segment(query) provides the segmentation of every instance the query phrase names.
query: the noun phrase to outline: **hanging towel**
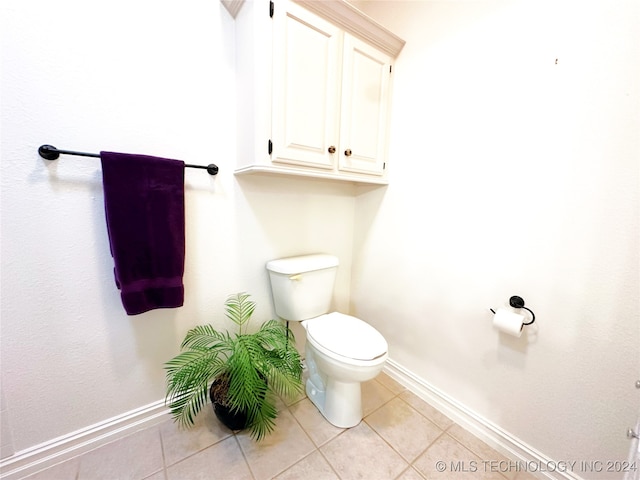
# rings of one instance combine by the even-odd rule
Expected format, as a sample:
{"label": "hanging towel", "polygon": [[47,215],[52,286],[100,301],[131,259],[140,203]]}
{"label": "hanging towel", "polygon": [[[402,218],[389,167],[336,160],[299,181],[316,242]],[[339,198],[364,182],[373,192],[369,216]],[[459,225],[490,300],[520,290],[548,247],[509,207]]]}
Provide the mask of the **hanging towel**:
{"label": "hanging towel", "polygon": [[121,293],[122,303],[127,314],[136,315],[153,309],[181,307],[185,296],[183,282],[185,245],[184,184],[184,162],[175,160],[147,156],[109,152],[101,152],[106,220],[111,252],[114,260],[115,282]]}

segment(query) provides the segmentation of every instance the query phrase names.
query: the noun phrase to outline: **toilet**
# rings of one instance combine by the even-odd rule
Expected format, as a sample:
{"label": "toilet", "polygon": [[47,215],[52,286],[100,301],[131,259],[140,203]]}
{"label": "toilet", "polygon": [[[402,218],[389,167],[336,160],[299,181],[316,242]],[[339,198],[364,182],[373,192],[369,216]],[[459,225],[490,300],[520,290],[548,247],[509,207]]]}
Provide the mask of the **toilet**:
{"label": "toilet", "polygon": [[336,274],[339,262],[337,257],[326,254],[313,254],[272,260],[267,263],[276,314],[284,320],[301,322],[306,332],[305,357],[309,375],[306,385],[306,393],[312,402],[329,422],[338,427],[347,428],[355,426],[362,420],[361,383],[375,378],[382,370],[388,357],[388,345],[383,336],[374,328],[359,318],[337,312],[330,312],[331,303]]}

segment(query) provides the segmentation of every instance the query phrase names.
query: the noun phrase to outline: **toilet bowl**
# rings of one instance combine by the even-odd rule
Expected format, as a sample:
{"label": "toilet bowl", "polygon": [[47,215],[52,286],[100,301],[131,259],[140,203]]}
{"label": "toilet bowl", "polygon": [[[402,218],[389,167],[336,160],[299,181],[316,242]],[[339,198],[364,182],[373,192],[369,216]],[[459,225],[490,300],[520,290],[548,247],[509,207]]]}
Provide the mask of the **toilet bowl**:
{"label": "toilet bowl", "polygon": [[301,322],[307,333],[306,340],[305,357],[309,374],[306,384],[307,396],[329,422],[338,427],[347,428],[357,425],[362,419],[361,383],[373,379],[382,371],[388,357],[387,343],[381,334],[360,319],[337,312],[333,312],[313,319]]}
{"label": "toilet bowl", "polygon": [[383,369],[388,357],[388,348],[386,340],[377,330],[359,318],[337,312],[329,313],[338,261],[334,255],[314,254],[273,260],[267,263],[276,313],[283,320],[301,322],[306,332],[305,357],[309,374],[306,386],[307,396],[329,422],[338,427],[346,428],[356,426],[362,418],[361,383],[375,378]]}

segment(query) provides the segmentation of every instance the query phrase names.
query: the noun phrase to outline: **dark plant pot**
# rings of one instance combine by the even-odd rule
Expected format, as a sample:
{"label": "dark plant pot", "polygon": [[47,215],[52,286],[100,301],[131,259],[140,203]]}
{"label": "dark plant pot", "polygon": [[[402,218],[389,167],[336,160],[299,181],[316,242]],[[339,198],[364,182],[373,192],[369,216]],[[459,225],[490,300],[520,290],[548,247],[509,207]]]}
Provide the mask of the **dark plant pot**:
{"label": "dark plant pot", "polygon": [[242,430],[246,428],[247,424],[247,416],[246,412],[234,412],[225,406],[217,403],[213,403],[214,412],[216,416],[225,426],[231,430]]}
{"label": "dark plant pot", "polygon": [[214,392],[220,385],[221,381],[217,378],[212,384],[210,390],[210,398],[212,402],[215,415],[225,426],[231,430],[244,430],[247,426],[247,415],[246,411],[233,411],[228,407],[216,399]]}

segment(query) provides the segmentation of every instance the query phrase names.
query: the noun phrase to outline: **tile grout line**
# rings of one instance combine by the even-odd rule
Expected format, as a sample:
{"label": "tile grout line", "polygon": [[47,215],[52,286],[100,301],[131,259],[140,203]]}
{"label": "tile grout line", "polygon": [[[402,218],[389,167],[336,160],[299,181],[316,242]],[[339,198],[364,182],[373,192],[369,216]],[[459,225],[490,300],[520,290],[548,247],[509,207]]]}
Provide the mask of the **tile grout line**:
{"label": "tile grout line", "polygon": [[236,444],[238,447],[251,476],[253,480],[256,480],[256,477],[252,468],[251,467],[250,463],[247,458],[244,450],[235,432],[232,432],[232,435]]}
{"label": "tile grout line", "polygon": [[168,475],[166,462],[165,451],[164,442],[161,429],[159,425],[157,431],[158,432],[160,443],[162,458],[162,463],[163,467],[162,469],[164,480],[168,480]]}
{"label": "tile grout line", "polygon": [[[165,466],[165,470],[181,463],[195,456],[216,445],[217,445],[233,436],[235,436],[235,432],[231,431],[227,435],[210,444],[199,449],[183,457],[171,464],[167,464],[166,460],[164,457],[164,447],[163,450],[163,462]],[[195,429],[199,428],[194,425],[186,428],[190,429]],[[161,443],[162,441],[162,434],[161,436]]]}
{"label": "tile grout line", "polygon": [[[409,467],[403,471],[404,473],[408,468],[412,468],[423,477],[422,472],[414,467],[414,462],[423,455],[444,435],[446,435],[458,445],[467,451],[481,459],[486,461],[486,458],[474,449],[454,436],[454,435],[448,432],[457,423],[453,422],[445,428],[443,428],[421,412],[416,409],[408,402],[401,397],[402,392],[399,392],[393,397],[378,408],[371,412],[370,412],[368,416],[374,413],[394,399],[397,398],[410,408],[435,426],[440,430],[440,434],[419,453],[414,460],[408,461],[404,455],[395,448],[372,426],[367,421],[367,425],[395,452],[402,458],[409,463]],[[499,474],[507,480],[511,480],[509,478],[501,474]]]}
{"label": "tile grout line", "polygon": [[[408,461],[402,453],[400,452],[383,437],[366,419],[368,417],[382,408],[400,395],[395,393],[385,386],[386,389],[390,391],[394,394],[389,400],[385,402],[379,407],[372,411],[365,417],[362,420],[384,443],[404,461],[407,463],[407,467],[400,473],[402,474],[408,469],[412,467],[412,462]],[[379,384],[384,386],[380,381]]]}
{"label": "tile grout line", "polygon": [[434,422],[429,418],[425,415],[419,411],[406,401],[399,395],[398,396],[399,400],[401,401],[411,409],[423,418],[432,424],[440,430],[440,434],[423,449],[410,463],[411,466],[413,466],[414,462],[422,456],[425,452],[431,448],[435,443],[446,431],[450,426],[444,429]]}
{"label": "tile grout line", "polygon": [[394,480],[397,480],[404,476],[404,474],[408,472],[410,470],[414,472],[422,479],[423,479],[427,480],[421,472],[415,468],[414,468],[412,464],[410,464],[407,468],[400,473]]}
{"label": "tile grout line", "polygon": [[342,435],[347,429],[343,430],[330,440],[323,443],[323,445],[318,446],[311,437],[307,431],[297,418],[292,411],[290,407],[299,403],[303,401],[309,397],[305,394],[305,396],[297,401],[290,405],[286,405],[289,412],[299,426],[310,441],[313,446],[314,446],[314,450],[289,467],[278,474],[279,475],[296,465],[314,453],[318,452],[336,475],[337,478],[341,478],[337,471],[321,450],[321,446],[325,445],[330,441]]}

